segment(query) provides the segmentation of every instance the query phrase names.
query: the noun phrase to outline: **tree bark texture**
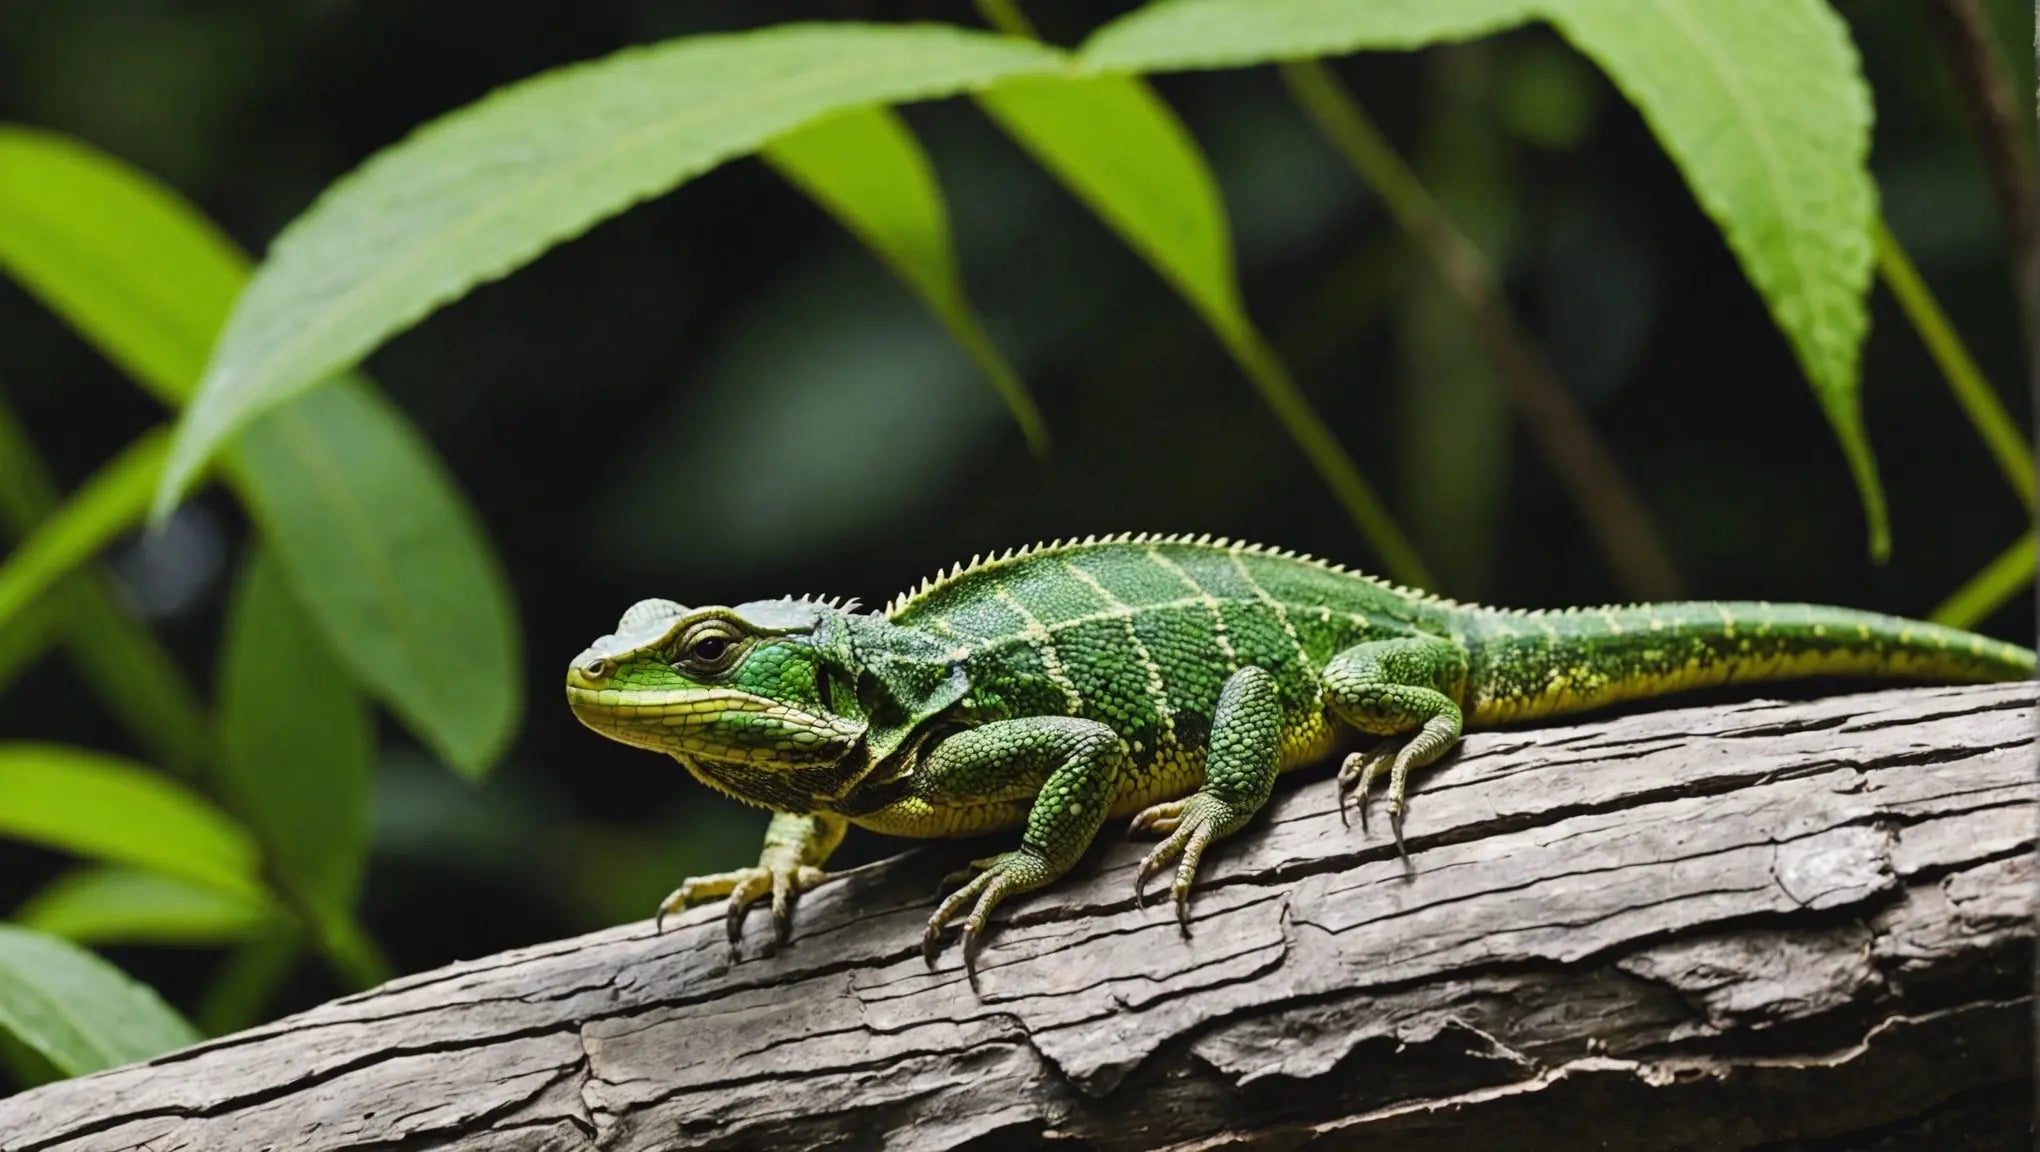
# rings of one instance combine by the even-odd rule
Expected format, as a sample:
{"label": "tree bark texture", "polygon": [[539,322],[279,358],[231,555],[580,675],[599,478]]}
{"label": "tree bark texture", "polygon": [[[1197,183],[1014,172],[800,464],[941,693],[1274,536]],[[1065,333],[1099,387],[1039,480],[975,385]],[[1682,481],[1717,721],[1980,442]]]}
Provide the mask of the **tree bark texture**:
{"label": "tree bark texture", "polygon": [[769,917],[758,909],[733,963],[718,908],[696,909],[655,935],[649,921],[430,971],[149,1062],[0,1099],[0,1145],[6,1152],[312,1150],[1033,1147],[1939,1149],[2029,1144],[2036,819],[2034,685],[2018,684],[1637,712],[1581,725],[1480,733],[1415,783],[1405,866],[1377,816],[1371,834],[1343,823],[1326,771],[1292,774],[1252,827],[1207,856],[1187,938],[1166,903],[1133,906],[1132,873],[1145,846],[1109,836],[1063,884],[1008,904],[994,922],[972,989],[952,942],[931,971],[918,950],[936,879],[985,844],[937,845],[844,873],[800,901],[792,944],[772,954]]}

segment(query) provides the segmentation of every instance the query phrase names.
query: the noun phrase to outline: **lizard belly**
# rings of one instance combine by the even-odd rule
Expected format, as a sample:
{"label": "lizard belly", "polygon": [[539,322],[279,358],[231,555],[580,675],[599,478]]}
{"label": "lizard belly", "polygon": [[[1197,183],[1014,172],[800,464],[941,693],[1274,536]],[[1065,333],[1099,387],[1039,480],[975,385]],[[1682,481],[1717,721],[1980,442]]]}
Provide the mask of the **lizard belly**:
{"label": "lizard belly", "polygon": [[[948,838],[969,836],[1024,825],[1035,800],[1031,795],[970,800],[908,796],[868,813],[848,817],[853,824],[881,834],[915,838]],[[1166,740],[1135,761],[1131,772],[1119,780],[1108,812],[1111,819],[1125,819],[1154,804],[1189,796],[1203,784],[1206,747],[1187,748]],[[1322,710],[1315,710],[1289,725],[1282,742],[1281,772],[1322,761],[1336,747],[1338,734]]]}
{"label": "lizard belly", "polygon": [[1145,757],[1136,759],[1131,772],[1123,775],[1115,789],[1108,813],[1110,819],[1122,819],[1157,803],[1190,795],[1201,785],[1204,777],[1205,748],[1184,748],[1172,740],[1164,740]]}
{"label": "lizard belly", "polygon": [[[1167,740],[1146,763],[1137,762],[1132,776],[1121,780],[1109,812],[1113,819],[1128,817],[1154,804],[1188,796],[1203,785],[1206,748],[1202,741],[1196,748],[1185,748]],[[1286,722],[1281,744],[1280,772],[1286,772],[1323,761],[1337,747],[1339,734],[1323,708],[1315,708]]]}
{"label": "lizard belly", "polygon": [[848,818],[852,824],[881,834],[913,838],[947,838],[964,837],[1023,825],[1034,801],[1031,797],[976,801],[934,801],[920,797],[908,797],[872,812]]}

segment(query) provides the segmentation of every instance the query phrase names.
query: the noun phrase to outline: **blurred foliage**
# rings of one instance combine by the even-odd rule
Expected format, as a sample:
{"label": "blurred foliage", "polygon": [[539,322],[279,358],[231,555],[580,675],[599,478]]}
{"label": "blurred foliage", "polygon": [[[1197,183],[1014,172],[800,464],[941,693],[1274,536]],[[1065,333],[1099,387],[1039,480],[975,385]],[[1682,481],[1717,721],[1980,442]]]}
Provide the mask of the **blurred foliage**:
{"label": "blurred foliage", "polygon": [[[952,560],[1040,538],[1116,530],[1211,531],[1304,549],[1501,603],[1588,603],[1630,594],[1629,568],[1578,491],[1555,479],[1549,425],[1525,414],[1495,317],[1552,372],[1695,595],[1837,602],[2030,634],[2033,555],[2018,426],[1996,390],[2026,363],[2007,256],[1978,154],[1914,0],[1715,0],[1698,28],[1690,5],[1596,0],[1166,0],[1153,6],[905,0],[406,6],[308,0],[264,4],[79,2],[1,7],[0,247],[0,655],[0,947],[0,1064],[26,1084],[152,1053],[298,1007],[386,975],[642,917],[679,878],[750,859],[765,817],[707,794],[666,763],[581,732],[556,696],[559,665],[644,595],[708,604],[798,591],[882,598]],[[1332,98],[1366,110],[1440,212],[1414,226],[1390,168],[1353,170],[1265,63],[1322,57]],[[177,419],[178,461],[158,511],[213,457],[220,484],[138,533],[162,461],[164,409]],[[2032,92],[2030,5],[1988,6],[2013,91]],[[1868,443],[1889,488],[1890,563],[1865,560],[1862,506],[1880,530]],[[1070,55],[1157,76],[1051,76]],[[1448,256],[1456,247],[1487,265],[1485,290]],[[854,836],[844,865],[898,848]],[[849,18],[874,24],[793,31],[768,24]]]}

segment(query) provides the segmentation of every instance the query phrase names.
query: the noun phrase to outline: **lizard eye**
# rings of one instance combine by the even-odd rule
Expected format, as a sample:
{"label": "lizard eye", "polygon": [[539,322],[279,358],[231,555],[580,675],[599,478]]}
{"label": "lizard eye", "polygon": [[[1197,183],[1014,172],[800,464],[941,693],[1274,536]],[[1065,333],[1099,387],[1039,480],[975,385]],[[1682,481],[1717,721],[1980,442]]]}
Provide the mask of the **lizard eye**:
{"label": "lizard eye", "polygon": [[718,674],[731,666],[743,645],[740,637],[731,634],[727,625],[719,622],[709,622],[689,631],[688,635],[682,637],[672,657],[676,671],[697,674]]}

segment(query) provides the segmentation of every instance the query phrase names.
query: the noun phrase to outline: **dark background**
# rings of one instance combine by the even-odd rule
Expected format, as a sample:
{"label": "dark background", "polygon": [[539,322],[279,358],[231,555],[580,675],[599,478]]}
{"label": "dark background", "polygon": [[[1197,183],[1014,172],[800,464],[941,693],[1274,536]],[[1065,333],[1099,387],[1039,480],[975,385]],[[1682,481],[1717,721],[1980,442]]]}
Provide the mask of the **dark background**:
{"label": "dark background", "polygon": [[[367,369],[431,436],[485,520],[518,594],[531,701],[518,741],[486,785],[466,786],[386,723],[366,921],[404,972],[642,917],[684,875],[751,862],[764,816],[712,797],[671,764],[580,729],[558,696],[565,662],[635,599],[658,594],[696,605],[816,591],[878,602],[955,559],[1046,538],[1117,530],[1212,531],[1379,568],[1356,530],[1207,331],[1154,274],[963,100],[908,110],[939,167],[972,297],[1046,412],[1055,452],[1036,464],[985,381],[869,253],[754,160],[739,161],[613,220],[438,313],[373,356]],[[1639,491],[1695,596],[1819,601],[1922,615],[2012,541],[2026,520],[1889,295],[1874,293],[1864,401],[1891,502],[1895,555],[1876,567],[1840,451],[1770,316],[1636,113],[1591,66],[1538,27],[1459,48],[1341,60],[1340,74],[1505,273],[1512,300]],[[170,2],[0,2],[0,118],[70,132],[169,181],[256,252],[327,183],[427,119],[540,70],[653,39],[802,18],[977,21],[964,2]],[[1228,198],[1248,304],[1297,377],[1455,595],[1532,607],[1619,600],[1619,589],[1565,496],[1503,408],[1461,316],[1355,178],[1292,107],[1271,69],[1160,78],[1159,87],[1204,144]],[[1888,219],[2015,415],[2026,421],[2019,325],[1999,223],[1955,92],[1913,0],[1841,0],[1876,94],[1875,167]],[[156,406],[18,288],[0,281],[0,386],[68,485],[164,417]],[[201,683],[208,683],[226,580],[246,529],[237,509],[217,492],[188,507],[160,546],[115,555],[131,592]],[[135,752],[63,661],[46,661],[0,699],[0,733]],[[113,950],[114,959],[185,1004],[218,967],[219,951]],[[1992,1],[2015,92],[2032,93],[2030,5]],[[0,907],[10,907],[62,867],[60,858],[7,845],[0,855]],[[1043,34],[1065,44],[1128,4],[1029,3]],[[2031,638],[2031,598],[2022,596],[1983,625],[1995,636]],[[323,970],[307,964],[274,1012],[333,994]],[[863,860],[899,846],[858,834],[841,859]]]}

